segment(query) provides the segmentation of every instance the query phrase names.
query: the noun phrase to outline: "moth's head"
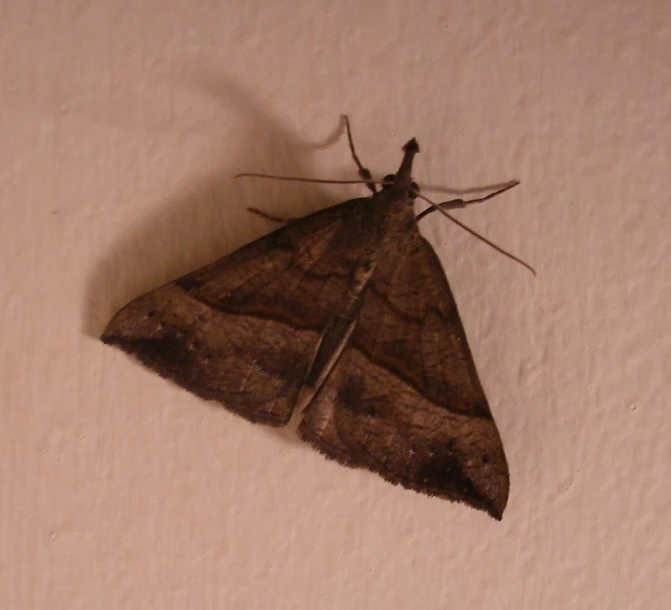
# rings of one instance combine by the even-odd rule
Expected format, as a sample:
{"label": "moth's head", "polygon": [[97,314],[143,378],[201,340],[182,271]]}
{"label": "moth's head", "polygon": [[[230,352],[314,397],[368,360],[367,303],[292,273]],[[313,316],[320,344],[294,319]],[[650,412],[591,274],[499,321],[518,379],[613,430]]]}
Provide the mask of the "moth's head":
{"label": "moth's head", "polygon": [[[387,190],[395,184],[396,180],[396,174],[389,174],[384,177],[382,181],[382,190]],[[412,181],[408,193],[409,198],[413,200],[417,197],[420,191],[420,187],[416,182]]]}

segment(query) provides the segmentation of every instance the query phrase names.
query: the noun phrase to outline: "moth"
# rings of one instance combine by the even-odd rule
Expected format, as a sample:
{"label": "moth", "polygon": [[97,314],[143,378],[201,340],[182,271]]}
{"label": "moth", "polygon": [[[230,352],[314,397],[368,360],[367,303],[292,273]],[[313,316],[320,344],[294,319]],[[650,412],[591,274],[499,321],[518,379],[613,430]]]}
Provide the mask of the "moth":
{"label": "moth", "polygon": [[101,339],[135,356],[144,364],[202,398],[214,400],[250,421],[284,427],[295,413],[300,415],[299,435],[325,455],[347,466],[368,468],[388,481],[422,493],[465,503],[500,520],[508,501],[509,472],[501,440],[478,375],[451,289],[436,253],[420,234],[413,204],[419,190],[411,176],[414,157],[420,151],[415,138],[405,144],[399,171],[384,180],[386,186],[379,191],[356,155],[347,123],[350,147],[361,176],[373,192],[371,196],[351,200],[300,218],[204,267],[133,300],[112,317]]}

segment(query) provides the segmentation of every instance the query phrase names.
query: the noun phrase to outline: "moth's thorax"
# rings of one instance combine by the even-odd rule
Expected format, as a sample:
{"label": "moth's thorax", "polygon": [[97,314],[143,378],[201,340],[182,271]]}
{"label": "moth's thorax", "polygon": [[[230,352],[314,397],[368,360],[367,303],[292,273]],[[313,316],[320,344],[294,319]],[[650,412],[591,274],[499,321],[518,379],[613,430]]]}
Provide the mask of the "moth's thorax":
{"label": "moth's thorax", "polygon": [[414,199],[411,195],[408,189],[392,187],[379,195],[379,199],[377,203],[378,211],[384,218],[381,223],[382,231],[381,229],[380,247],[384,250],[387,243],[399,239],[416,225],[414,206]]}
{"label": "moth's thorax", "polygon": [[372,231],[363,252],[359,251],[356,265],[353,269],[352,285],[341,313],[345,316],[353,316],[358,307],[357,303],[369,284],[374,275],[379,261],[389,256],[393,256],[393,252],[398,246],[398,242],[416,223],[414,213],[413,201],[409,194],[408,190],[392,187],[376,194],[361,204],[366,206],[362,220],[367,223]]}

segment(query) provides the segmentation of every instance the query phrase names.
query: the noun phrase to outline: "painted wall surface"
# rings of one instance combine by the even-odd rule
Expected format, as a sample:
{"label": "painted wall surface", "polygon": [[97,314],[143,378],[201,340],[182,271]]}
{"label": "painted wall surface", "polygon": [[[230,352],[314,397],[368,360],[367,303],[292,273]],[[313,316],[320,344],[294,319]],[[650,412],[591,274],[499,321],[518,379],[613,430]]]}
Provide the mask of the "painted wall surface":
{"label": "painted wall surface", "polygon": [[[253,609],[668,609],[671,553],[671,13],[668,0],[567,2],[423,1],[158,1],[4,0],[0,16],[0,609],[236,608]],[[422,226],[444,263],[511,464],[511,497],[502,523],[466,507],[393,487],[374,475],[331,463],[284,431],[255,426],[163,380],[97,339],[111,315],[131,298],[231,251],[274,227],[245,210],[250,204],[281,216],[298,216],[365,192],[362,187],[310,185],[232,179],[241,170],[346,179],[356,176],[338,121],[342,112],[350,114],[360,155],[378,176],[396,169],[402,143],[414,135],[422,145],[414,177],[422,184],[463,188],[520,179],[522,184],[501,199],[458,213],[458,218],[537,268],[537,278],[435,214]]]}

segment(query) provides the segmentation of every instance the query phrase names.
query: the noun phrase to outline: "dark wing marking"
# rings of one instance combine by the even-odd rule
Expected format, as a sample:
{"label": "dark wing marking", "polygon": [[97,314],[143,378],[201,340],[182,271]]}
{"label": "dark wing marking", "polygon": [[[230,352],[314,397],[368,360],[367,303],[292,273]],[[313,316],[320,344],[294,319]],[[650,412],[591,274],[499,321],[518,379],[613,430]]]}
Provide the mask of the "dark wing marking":
{"label": "dark wing marking", "polygon": [[405,232],[397,244],[398,256],[379,261],[372,283],[366,293],[351,345],[338,363],[321,391],[307,410],[300,428],[301,435],[330,457],[349,465],[369,468],[390,481],[421,492],[467,503],[500,519],[507,502],[509,486],[508,470],[501,440],[476,372],[454,299],[437,256],[417,230]]}

